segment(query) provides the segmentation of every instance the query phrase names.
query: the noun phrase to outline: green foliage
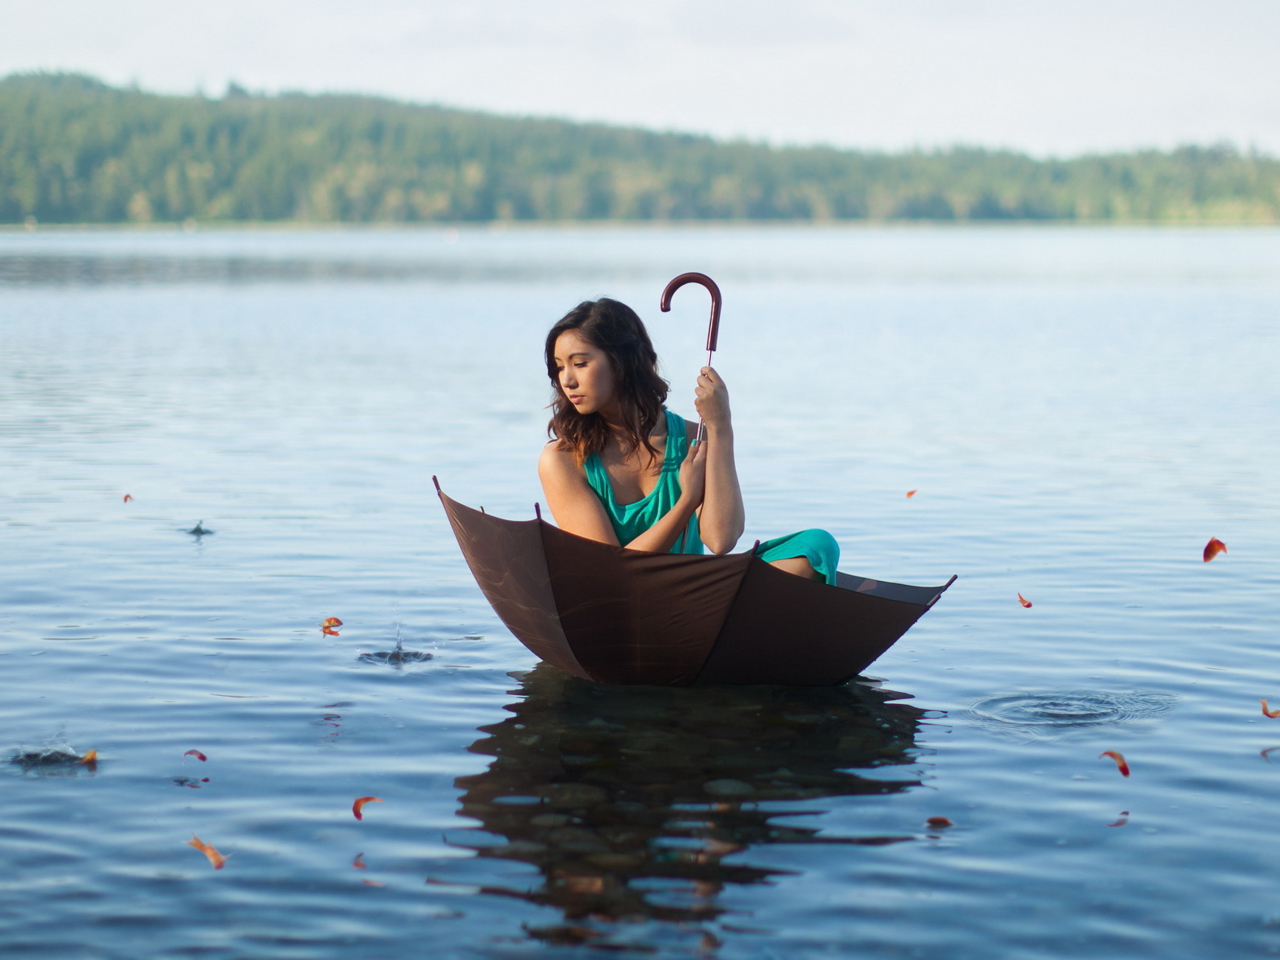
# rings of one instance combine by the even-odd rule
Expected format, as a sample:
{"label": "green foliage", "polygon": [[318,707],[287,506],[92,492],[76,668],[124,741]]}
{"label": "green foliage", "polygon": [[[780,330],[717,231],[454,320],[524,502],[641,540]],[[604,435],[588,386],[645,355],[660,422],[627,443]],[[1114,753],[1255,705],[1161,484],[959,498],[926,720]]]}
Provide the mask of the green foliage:
{"label": "green foliage", "polygon": [[1280,161],[1223,146],[1039,161],[1013,152],[963,148],[892,155],[821,148],[787,148],[546,119],[512,118],[356,96],[286,94],[260,98],[232,85],[224,99],[166,96],[113,87],[73,74],[28,74],[0,79],[0,224],[35,218],[42,222],[256,221],[371,222],[526,220],[1130,220],[1184,222],[1279,222]]}

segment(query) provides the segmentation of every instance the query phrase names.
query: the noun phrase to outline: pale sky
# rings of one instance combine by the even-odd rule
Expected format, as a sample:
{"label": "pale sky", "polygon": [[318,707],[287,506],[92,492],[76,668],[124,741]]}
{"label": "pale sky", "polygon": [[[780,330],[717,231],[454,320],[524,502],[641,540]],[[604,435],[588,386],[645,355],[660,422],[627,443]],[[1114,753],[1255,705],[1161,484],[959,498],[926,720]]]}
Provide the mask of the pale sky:
{"label": "pale sky", "polygon": [[220,95],[230,79],[254,91],[360,92],[509,114],[563,117],[764,141],[891,150],[961,144],[1016,148],[1044,156],[1228,141],[1280,156],[1280,0],[1080,0],[1055,4],[1008,0],[475,0],[216,0],[0,0],[0,75],[29,70],[72,70],[154,91]]}

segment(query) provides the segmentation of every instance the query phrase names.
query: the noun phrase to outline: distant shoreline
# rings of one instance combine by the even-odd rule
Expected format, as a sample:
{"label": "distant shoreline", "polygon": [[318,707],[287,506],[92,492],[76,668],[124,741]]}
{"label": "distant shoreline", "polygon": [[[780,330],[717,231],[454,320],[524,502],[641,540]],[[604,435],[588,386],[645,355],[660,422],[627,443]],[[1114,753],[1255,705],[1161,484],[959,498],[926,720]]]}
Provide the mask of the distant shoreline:
{"label": "distant shoreline", "polygon": [[444,226],[613,223],[688,224],[1072,224],[1209,225],[1280,224],[1280,159],[1226,144],[1040,160],[1016,151],[968,147],[888,153],[819,147],[787,147],[561,120],[512,117],[353,95],[252,95],[232,87],[221,100],[117,88],[78,74],[17,74],[0,80],[0,223],[16,226],[162,224],[302,225],[381,224]]}
{"label": "distant shoreline", "polygon": [[245,232],[278,233],[322,232],[327,233],[446,233],[500,235],[505,233],[564,230],[612,232],[624,230],[705,230],[864,230],[921,231],[1103,229],[1149,228],[1155,230],[1206,229],[1280,230],[1280,221],[1064,220],[958,220],[939,221],[917,220],[862,220],[820,221],[798,220],[696,220],[674,221],[632,220],[529,221],[452,221],[411,222],[395,221],[355,222],[315,221],[210,221],[189,229],[182,223],[91,222],[38,224],[34,230],[22,224],[0,223],[0,235],[28,235],[85,233],[192,234]]}

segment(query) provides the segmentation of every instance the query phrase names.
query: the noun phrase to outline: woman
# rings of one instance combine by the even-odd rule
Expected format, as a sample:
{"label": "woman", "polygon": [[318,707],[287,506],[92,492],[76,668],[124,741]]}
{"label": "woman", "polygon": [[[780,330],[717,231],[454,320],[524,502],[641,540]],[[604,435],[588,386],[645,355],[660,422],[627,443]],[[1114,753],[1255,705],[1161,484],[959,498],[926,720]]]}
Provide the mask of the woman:
{"label": "woman", "polygon": [[[703,367],[697,380],[695,407],[705,425],[705,440],[696,443],[697,425],[664,409],[669,386],[657,373],[657,357],[643,323],[633,310],[618,301],[603,299],[582,303],[551,328],[544,347],[548,374],[554,386],[553,415],[547,430],[552,437],[539,459],[539,473],[547,503],[561,529],[593,540],[651,552],[702,553],[704,545],[717,555],[732,551],[743,532],[745,515],[734,459],[732,422],[726,385],[713,368]],[[834,584],[840,549],[827,531],[808,530],[761,544],[757,555],[789,573]]]}

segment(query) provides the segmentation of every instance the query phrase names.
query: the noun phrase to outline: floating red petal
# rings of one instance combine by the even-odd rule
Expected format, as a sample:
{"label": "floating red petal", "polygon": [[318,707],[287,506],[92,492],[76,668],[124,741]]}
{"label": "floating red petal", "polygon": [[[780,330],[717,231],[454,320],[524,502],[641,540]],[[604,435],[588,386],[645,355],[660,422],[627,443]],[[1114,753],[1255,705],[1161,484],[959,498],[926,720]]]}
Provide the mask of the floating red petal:
{"label": "floating red petal", "polygon": [[1116,764],[1118,770],[1122,776],[1126,778],[1130,776],[1130,769],[1123,755],[1117,751],[1110,750],[1104,752],[1099,755],[1099,759],[1106,757],[1111,758]]}

